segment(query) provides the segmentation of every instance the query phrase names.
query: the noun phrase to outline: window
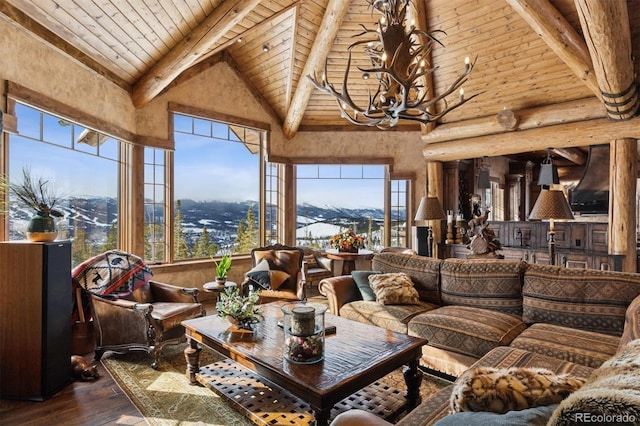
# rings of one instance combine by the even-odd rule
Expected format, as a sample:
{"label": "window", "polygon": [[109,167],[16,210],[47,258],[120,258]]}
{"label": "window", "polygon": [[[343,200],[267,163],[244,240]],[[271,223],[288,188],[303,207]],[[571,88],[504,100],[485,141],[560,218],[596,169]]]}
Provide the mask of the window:
{"label": "window", "polygon": [[[234,253],[248,253],[251,249],[260,245],[260,230],[261,204],[264,197],[261,190],[261,173],[265,173],[269,180],[277,179],[277,169],[263,165],[263,147],[267,131],[179,113],[173,113],[175,148],[174,167],[173,258],[177,260],[199,258]],[[270,194],[268,211],[273,208],[273,200]],[[274,233],[274,224],[270,223],[269,236]]]}
{"label": "window", "polygon": [[392,179],[390,182],[391,201],[390,210],[390,246],[407,247],[407,208],[409,193],[408,188],[409,184],[408,180]]}
{"label": "window", "polygon": [[329,239],[340,231],[348,229],[367,237],[366,248],[371,249],[378,248],[384,240],[383,236],[385,209],[384,199],[386,166],[382,165],[297,165],[296,169],[297,177],[297,213],[298,219],[296,237],[297,245],[327,248]]}
{"label": "window", "polygon": [[145,239],[145,259],[149,262],[161,262],[165,259],[166,247],[165,229],[166,205],[167,183],[165,177],[166,152],[162,149],[150,148],[145,148],[144,153],[144,187]]}
{"label": "window", "polygon": [[[10,182],[17,182],[21,179],[23,170],[27,168],[34,179],[40,178],[49,181],[50,187],[58,197],[57,209],[65,215],[57,221],[59,239],[72,239],[72,264],[76,265],[94,255],[118,246],[118,231],[119,155],[121,142],[109,136],[17,102],[15,111],[18,122],[18,135],[9,135],[9,162],[8,173]],[[24,239],[27,224],[33,212],[19,205],[16,199],[10,196],[9,227],[9,240]]]}

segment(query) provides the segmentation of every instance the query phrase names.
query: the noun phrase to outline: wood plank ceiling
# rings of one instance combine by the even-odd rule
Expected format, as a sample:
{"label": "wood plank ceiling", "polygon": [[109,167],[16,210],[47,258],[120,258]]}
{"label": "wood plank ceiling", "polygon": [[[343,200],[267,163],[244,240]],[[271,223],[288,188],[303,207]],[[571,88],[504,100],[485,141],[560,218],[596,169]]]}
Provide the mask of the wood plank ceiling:
{"label": "wood plank ceiling", "polygon": [[[334,100],[324,93],[311,89],[303,73],[309,61],[324,63],[326,57],[329,68],[328,79],[339,86],[346,66],[347,49],[363,25],[373,29],[376,17],[365,0],[174,0],[0,0],[0,16],[21,26],[132,93],[134,104],[141,107],[159,93],[177,84],[212,63],[223,60],[235,68],[262,104],[284,128],[287,135],[292,136],[299,130],[336,129],[356,129],[341,118]],[[594,91],[523,17],[515,8],[530,4],[551,7],[581,39],[583,32],[574,0],[417,0],[425,5],[427,29],[441,29],[447,34],[439,37],[446,47],[435,46],[431,58],[437,69],[432,76],[435,93],[441,93],[462,70],[465,56],[477,57],[476,66],[464,88],[466,94],[485,93],[443,118],[443,124],[494,116],[505,108],[515,111],[597,97]],[[364,103],[372,81],[364,81],[355,66],[367,64],[367,57],[355,49],[349,85],[354,98]],[[640,25],[631,25],[632,57],[640,59]],[[640,23],[640,7],[637,1],[628,3],[629,22]],[[322,39],[330,36],[337,24],[335,40]],[[303,109],[296,123],[297,108]],[[402,127],[419,129],[413,123]],[[328,9],[332,15],[325,18]]]}

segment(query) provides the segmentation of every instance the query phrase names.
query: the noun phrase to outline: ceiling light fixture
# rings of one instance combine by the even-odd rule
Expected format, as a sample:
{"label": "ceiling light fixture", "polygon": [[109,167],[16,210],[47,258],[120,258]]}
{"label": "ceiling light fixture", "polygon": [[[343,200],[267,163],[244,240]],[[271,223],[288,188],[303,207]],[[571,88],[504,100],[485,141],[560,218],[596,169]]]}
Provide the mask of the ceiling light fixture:
{"label": "ceiling light fixture", "polygon": [[[398,120],[411,120],[425,124],[436,121],[449,112],[472,99],[478,94],[465,98],[462,86],[473,69],[475,61],[471,63],[468,57],[464,59],[464,71],[445,91],[437,96],[429,97],[423,85],[423,77],[434,72],[435,68],[428,63],[433,42],[443,45],[435,38],[434,34],[441,31],[427,32],[416,29],[414,25],[406,27],[406,12],[411,0],[366,0],[373,9],[383,15],[374,30],[362,26],[364,31],[356,36],[367,35],[377,38],[357,41],[350,45],[347,64],[340,93],[327,80],[327,63],[321,76],[307,76],[318,89],[332,95],[337,101],[343,117],[355,125],[375,126],[381,129],[388,129],[398,124]],[[369,92],[369,104],[363,108],[352,100],[346,85],[351,67],[352,48],[364,45],[364,51],[369,57],[371,68],[357,67],[361,71],[378,79],[378,88],[373,96]],[[459,90],[459,97],[450,103],[446,98]],[[435,110],[438,104],[441,110]]]}
{"label": "ceiling light fixture", "polygon": [[269,51],[270,49],[268,45],[269,44],[264,43],[266,44],[263,44],[262,49],[264,53],[265,51],[265,53]]}

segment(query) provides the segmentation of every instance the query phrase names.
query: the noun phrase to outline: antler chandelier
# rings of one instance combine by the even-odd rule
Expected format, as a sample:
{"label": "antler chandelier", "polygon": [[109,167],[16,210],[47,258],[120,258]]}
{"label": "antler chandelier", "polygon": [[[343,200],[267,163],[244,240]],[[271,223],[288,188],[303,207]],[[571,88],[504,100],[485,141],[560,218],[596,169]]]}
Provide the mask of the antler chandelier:
{"label": "antler chandelier", "polygon": [[[428,63],[433,42],[442,45],[433,35],[441,30],[429,32],[419,30],[412,24],[407,29],[406,22],[406,12],[411,0],[366,0],[372,8],[382,14],[375,30],[368,29],[362,24],[363,32],[354,37],[369,36],[369,39],[357,41],[349,46],[349,55],[340,93],[327,80],[327,63],[321,78],[314,73],[313,77],[307,76],[317,88],[333,96],[337,101],[342,117],[357,125],[375,126],[381,129],[388,129],[398,124],[398,120],[411,120],[425,124],[436,121],[449,112],[474,98],[478,94],[465,98],[461,87],[473,69],[474,63],[465,58],[464,72],[442,93],[437,96],[428,97],[429,92],[424,86],[423,77],[434,72],[436,68]],[[367,107],[358,106],[352,99],[347,86],[347,82],[351,69],[352,49],[358,46],[364,46],[364,51],[369,57],[372,66],[368,68],[357,67],[363,74],[364,80],[374,75],[378,80],[377,90],[372,97],[370,89]],[[446,97],[459,90],[459,97],[450,105]],[[435,110],[440,102],[440,111]]]}

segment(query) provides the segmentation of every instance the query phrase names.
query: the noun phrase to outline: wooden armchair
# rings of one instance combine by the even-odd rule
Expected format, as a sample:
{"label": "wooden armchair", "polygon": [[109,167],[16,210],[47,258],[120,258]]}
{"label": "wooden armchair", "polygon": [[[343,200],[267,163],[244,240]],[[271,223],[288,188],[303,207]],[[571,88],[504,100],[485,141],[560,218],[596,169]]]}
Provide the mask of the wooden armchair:
{"label": "wooden armchair", "polygon": [[75,285],[83,289],[89,302],[90,312],[93,319],[96,342],[95,357],[98,361],[106,351],[112,351],[120,354],[135,350],[142,350],[153,355],[152,367],[157,368],[162,349],[166,344],[178,344],[186,341],[184,329],[180,323],[184,320],[204,316],[205,310],[197,298],[199,290],[195,288],[185,288],[149,280],[152,272],[139,257],[115,250],[97,256],[76,267],[72,274]]}
{"label": "wooden armchair", "polygon": [[253,268],[245,274],[245,278],[241,284],[241,288],[244,293],[254,290],[260,290],[260,303],[266,303],[270,301],[286,299],[294,301],[306,299],[305,286],[305,277],[303,267],[304,252],[301,248],[275,244],[275,245],[257,248],[251,251],[252,264]]}

